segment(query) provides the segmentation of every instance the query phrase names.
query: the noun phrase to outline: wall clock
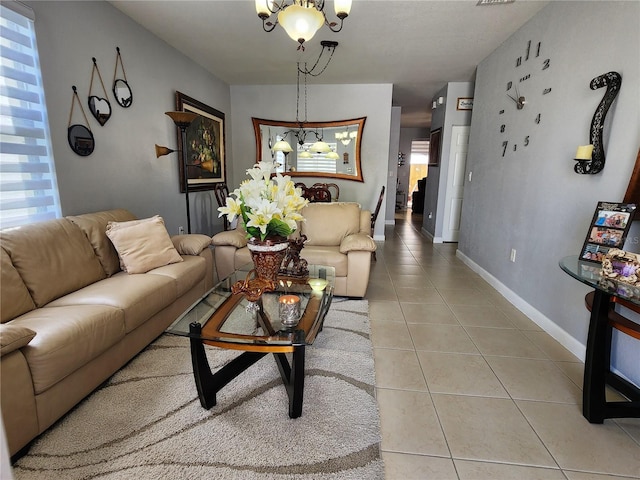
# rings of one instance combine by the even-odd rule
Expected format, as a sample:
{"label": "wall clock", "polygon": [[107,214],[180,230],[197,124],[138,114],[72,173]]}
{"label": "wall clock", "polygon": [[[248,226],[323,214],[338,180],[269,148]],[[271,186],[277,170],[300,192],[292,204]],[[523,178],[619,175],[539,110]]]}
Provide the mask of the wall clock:
{"label": "wall clock", "polygon": [[544,116],[542,110],[542,98],[552,92],[547,74],[552,60],[544,55],[542,42],[529,40],[517,57],[512,59],[513,63],[509,75],[504,84],[499,86],[501,96],[499,113],[499,130],[501,137],[500,154],[504,157],[517,152],[528,147],[536,134],[537,126],[544,122]]}

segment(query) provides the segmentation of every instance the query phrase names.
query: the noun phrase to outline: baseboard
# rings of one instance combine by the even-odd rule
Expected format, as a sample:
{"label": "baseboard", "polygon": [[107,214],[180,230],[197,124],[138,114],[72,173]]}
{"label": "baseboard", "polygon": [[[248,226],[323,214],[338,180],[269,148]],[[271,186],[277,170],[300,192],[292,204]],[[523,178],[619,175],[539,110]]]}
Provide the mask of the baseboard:
{"label": "baseboard", "polygon": [[384,233],[383,235],[374,235],[373,238],[374,241],[380,241],[384,242],[386,237],[385,237]]}
{"label": "baseboard", "polygon": [[538,310],[527,302],[492,275],[481,267],[459,250],[455,254],[470,268],[477,273],[494,288],[500,293],[514,306],[567,349],[582,361],[584,361],[586,347]]}
{"label": "baseboard", "polygon": [[424,228],[421,228],[421,232],[427,236],[434,244],[444,243],[442,237],[436,237],[425,229]]}
{"label": "baseboard", "polygon": [[393,219],[389,220],[387,220],[385,221],[385,225],[395,225],[395,220]]}

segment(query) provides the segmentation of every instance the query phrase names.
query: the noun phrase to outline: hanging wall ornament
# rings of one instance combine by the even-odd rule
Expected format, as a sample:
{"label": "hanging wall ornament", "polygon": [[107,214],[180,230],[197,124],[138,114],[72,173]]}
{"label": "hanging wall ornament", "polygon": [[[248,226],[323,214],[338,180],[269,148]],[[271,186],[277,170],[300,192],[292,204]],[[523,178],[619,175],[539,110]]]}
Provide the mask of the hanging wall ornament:
{"label": "hanging wall ornament", "polygon": [[[72,150],[77,154],[81,156],[88,156],[93,152],[95,144],[93,135],[89,127],[89,123],[78,96],[76,86],[72,86],[73,91],[72,102],[68,124],[68,142]],[[84,119],[87,126],[80,124],[72,124],[73,112],[76,100],[82,113]]]}
{"label": "hanging wall ornament", "polygon": [[[122,60],[119,47],[116,47],[117,53],[116,63],[114,71],[113,84],[112,88],[116,101],[121,107],[126,108],[130,107],[132,103],[132,91],[126,79],[126,74]],[[117,78],[118,66],[121,68],[124,79]]]}
{"label": "hanging wall ornament", "polygon": [[[93,64],[88,101],[90,111],[100,124],[102,127],[108,121],[111,115],[111,107],[109,102],[107,99],[107,93],[100,73],[97,66],[96,58],[92,57]],[[94,75],[96,71],[105,97],[100,97],[92,95],[92,91]]]}

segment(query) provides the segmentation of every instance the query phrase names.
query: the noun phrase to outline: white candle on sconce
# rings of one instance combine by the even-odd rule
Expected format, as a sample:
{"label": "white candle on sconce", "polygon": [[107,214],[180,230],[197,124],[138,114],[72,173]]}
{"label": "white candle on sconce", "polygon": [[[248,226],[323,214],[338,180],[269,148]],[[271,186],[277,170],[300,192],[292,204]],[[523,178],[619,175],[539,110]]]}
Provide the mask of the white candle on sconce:
{"label": "white candle on sconce", "polygon": [[578,146],[575,157],[575,160],[591,160],[592,158],[592,154],[594,147],[592,144],[588,144],[590,145]]}
{"label": "white candle on sconce", "polygon": [[281,323],[285,326],[294,326],[298,323],[300,316],[300,298],[296,295],[282,295],[279,299],[279,318]]}

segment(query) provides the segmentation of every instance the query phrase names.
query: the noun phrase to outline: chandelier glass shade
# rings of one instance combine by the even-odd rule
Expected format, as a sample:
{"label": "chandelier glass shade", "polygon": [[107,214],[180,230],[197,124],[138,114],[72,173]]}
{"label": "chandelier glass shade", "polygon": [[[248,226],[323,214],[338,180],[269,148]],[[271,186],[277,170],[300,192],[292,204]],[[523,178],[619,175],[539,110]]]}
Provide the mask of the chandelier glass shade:
{"label": "chandelier glass shade", "polygon": [[[352,0],[334,0],[334,7],[335,13],[340,22],[329,22],[324,9],[326,0],[255,0],[256,11],[263,24],[263,29],[267,32],[273,31],[279,22],[289,36],[300,44],[298,48],[304,50],[304,42],[309,41],[323,25],[327,25],[332,32],[338,32],[342,29],[343,21],[350,14]],[[270,19],[277,13],[277,18],[275,22]]]}

